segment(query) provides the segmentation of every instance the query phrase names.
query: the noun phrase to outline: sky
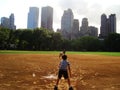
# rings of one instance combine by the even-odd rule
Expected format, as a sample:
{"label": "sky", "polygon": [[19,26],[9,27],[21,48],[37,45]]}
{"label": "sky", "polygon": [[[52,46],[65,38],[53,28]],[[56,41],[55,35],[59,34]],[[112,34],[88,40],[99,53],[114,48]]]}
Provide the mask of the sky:
{"label": "sky", "polygon": [[38,7],[39,9],[39,28],[41,24],[41,8],[46,6],[50,6],[53,7],[54,12],[53,21],[53,27],[55,32],[57,28],[61,28],[61,18],[65,9],[66,11],[68,8],[72,9],[74,15],[74,19],[78,19],[79,21],[80,27],[83,18],[88,18],[89,26],[94,26],[98,28],[99,31],[100,29],[101,16],[103,13],[107,15],[107,17],[111,14],[116,14],[117,26],[117,33],[120,33],[120,4],[119,0],[0,0],[0,20],[2,16],[3,17],[9,17],[11,13],[14,13],[15,19],[15,24],[18,30],[20,28],[22,29],[27,28],[27,20],[29,9],[29,7]]}

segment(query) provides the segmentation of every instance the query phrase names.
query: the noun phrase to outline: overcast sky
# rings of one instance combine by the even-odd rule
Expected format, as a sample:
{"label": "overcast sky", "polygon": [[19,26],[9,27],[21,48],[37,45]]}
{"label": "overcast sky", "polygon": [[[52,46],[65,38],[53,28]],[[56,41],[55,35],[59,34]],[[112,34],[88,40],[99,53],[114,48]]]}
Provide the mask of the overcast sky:
{"label": "overcast sky", "polygon": [[40,27],[41,21],[41,7],[48,6],[49,6],[53,7],[54,11],[54,15],[53,26],[54,30],[61,27],[61,17],[63,14],[64,10],[68,10],[66,9],[71,8],[73,12],[74,16],[75,19],[79,19],[80,26],[81,26],[81,22],[84,17],[88,18],[89,24],[89,25],[96,26],[99,30],[100,26],[100,19],[102,14],[105,13],[108,17],[111,14],[116,14],[117,20],[117,32],[120,33],[120,1],[118,0],[0,0],[0,18],[4,16],[8,18],[11,13],[14,13],[15,17],[15,25],[17,26],[17,30],[19,28],[27,28],[27,18],[29,10],[29,7],[35,6],[33,7],[38,7],[40,11],[39,23],[39,27]]}

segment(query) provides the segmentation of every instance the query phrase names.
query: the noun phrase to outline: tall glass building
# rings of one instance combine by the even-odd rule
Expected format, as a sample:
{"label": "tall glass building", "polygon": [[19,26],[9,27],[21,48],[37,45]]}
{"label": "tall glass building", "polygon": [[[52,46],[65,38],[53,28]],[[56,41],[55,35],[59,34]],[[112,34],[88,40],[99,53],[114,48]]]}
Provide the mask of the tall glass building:
{"label": "tall glass building", "polygon": [[15,22],[14,18],[14,14],[13,13],[9,16],[9,20],[10,28],[11,29],[15,30],[16,28],[15,24],[14,26],[14,20]]}
{"label": "tall glass building", "polygon": [[14,30],[16,30],[16,26],[14,25],[15,17],[14,19],[14,14],[13,13],[8,17],[10,18],[4,17],[2,17],[1,20],[1,25],[2,27]]}
{"label": "tall glass building", "polygon": [[63,17],[62,15],[61,22],[61,26],[62,36],[67,39],[70,39],[71,41],[72,37],[71,34],[73,33],[71,33],[73,28],[73,24],[74,18],[73,13],[71,9],[67,9],[69,10],[64,10]]}
{"label": "tall glass building", "polygon": [[42,7],[41,14],[41,27],[44,28],[51,30],[53,30],[53,8],[49,6],[45,6],[47,7]]}
{"label": "tall glass building", "polygon": [[68,32],[71,32],[73,25],[74,18],[73,13],[71,9],[67,9],[69,10],[65,10],[62,17],[61,22],[61,30]]}
{"label": "tall glass building", "polygon": [[100,33],[100,37],[104,37],[107,36],[108,31],[107,28],[108,27],[107,22],[108,20],[106,15],[104,14],[102,14],[101,17],[101,22]]}
{"label": "tall glass building", "polygon": [[39,8],[35,7],[30,7],[29,10],[27,24],[27,28],[29,29],[33,29],[38,27],[39,13]]}
{"label": "tall glass building", "polygon": [[82,24],[80,28],[80,35],[83,36],[89,36],[88,33],[88,26],[89,22],[88,24],[88,18],[83,18],[82,20]]}
{"label": "tall glass building", "polygon": [[109,14],[110,24],[110,32],[112,33],[116,33],[116,14],[111,14],[110,16]]}
{"label": "tall glass building", "polygon": [[100,37],[104,38],[108,36],[109,33],[116,33],[116,15],[114,14],[109,15],[109,18],[106,18],[108,17],[104,14],[101,15],[101,20],[100,33]]}

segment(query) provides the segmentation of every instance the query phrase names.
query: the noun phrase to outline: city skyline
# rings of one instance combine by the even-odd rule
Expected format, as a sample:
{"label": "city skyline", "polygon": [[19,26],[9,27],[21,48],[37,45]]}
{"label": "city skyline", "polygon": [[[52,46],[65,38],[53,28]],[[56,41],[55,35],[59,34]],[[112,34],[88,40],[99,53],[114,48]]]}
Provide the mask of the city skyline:
{"label": "city skyline", "polygon": [[[57,28],[61,28],[61,18],[65,9],[71,8],[74,14],[74,19],[79,19],[80,25],[79,23],[79,27],[81,26],[81,22],[84,17],[88,18],[89,24],[90,25],[94,26],[98,28],[99,28],[99,32],[100,30],[100,18],[103,13],[105,13],[107,16],[111,14],[116,14],[117,26],[117,33],[120,33],[120,26],[119,28],[120,20],[120,14],[119,9],[120,7],[119,0],[110,1],[108,0],[94,1],[96,0],[71,0],[67,1],[63,0],[50,0],[52,1],[45,0],[42,2],[38,0],[34,0],[34,2],[31,0],[32,1],[26,0],[22,0],[18,1],[14,0],[11,2],[11,0],[5,0],[0,2],[0,17],[7,17],[10,13],[14,13],[15,19],[15,25],[17,26],[17,30],[19,28],[27,28],[27,16],[29,9],[29,7],[38,7],[40,11],[39,15],[41,15],[41,8],[44,6],[49,6],[53,7],[54,11],[53,15],[53,27],[55,31]],[[41,26],[40,18],[39,21],[39,25],[37,26]]]}

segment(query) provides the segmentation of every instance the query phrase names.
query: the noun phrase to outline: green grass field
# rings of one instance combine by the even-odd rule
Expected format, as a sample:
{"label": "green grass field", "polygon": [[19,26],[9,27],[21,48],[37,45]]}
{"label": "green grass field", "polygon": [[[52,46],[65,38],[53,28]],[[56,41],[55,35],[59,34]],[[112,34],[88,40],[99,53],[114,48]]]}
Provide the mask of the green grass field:
{"label": "green grass field", "polygon": [[[60,51],[26,51],[12,50],[0,50],[0,54],[59,54]],[[120,56],[120,52],[85,52],[71,51],[67,51],[67,54],[89,54],[102,55],[115,56]]]}
{"label": "green grass field", "polygon": [[58,53],[58,51],[25,51],[13,50],[0,50],[0,54],[49,54]]}

